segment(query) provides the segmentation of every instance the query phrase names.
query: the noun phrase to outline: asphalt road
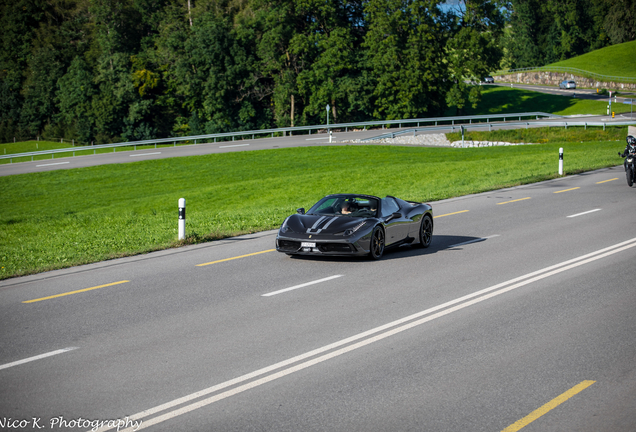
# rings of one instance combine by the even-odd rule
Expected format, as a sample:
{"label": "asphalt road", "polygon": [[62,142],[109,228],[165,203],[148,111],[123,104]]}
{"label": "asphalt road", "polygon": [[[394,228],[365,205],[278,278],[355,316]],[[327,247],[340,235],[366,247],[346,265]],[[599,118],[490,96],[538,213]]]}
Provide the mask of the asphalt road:
{"label": "asphalt road", "polygon": [[433,244],[428,250],[406,247],[393,251],[377,262],[361,259],[293,258],[273,251],[275,231],[24,277],[0,282],[0,430],[91,430],[94,426],[115,431],[128,421],[128,430],[183,431],[476,431],[632,431],[636,429],[636,300],[635,285],[636,235],[632,227],[636,189],[627,187],[622,166],[542,183],[433,203],[436,218]]}

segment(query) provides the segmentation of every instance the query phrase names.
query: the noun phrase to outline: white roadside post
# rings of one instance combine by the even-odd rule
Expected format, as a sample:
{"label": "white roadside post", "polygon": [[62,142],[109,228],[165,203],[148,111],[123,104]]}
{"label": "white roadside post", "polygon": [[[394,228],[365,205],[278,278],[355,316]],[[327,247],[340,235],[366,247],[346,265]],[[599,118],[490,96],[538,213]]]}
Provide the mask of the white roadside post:
{"label": "white roadside post", "polygon": [[185,198],[180,198],[178,202],[179,209],[178,216],[178,240],[185,240],[185,230],[186,220],[185,211],[186,203]]}
{"label": "white roadside post", "polygon": [[559,151],[559,175],[563,175],[563,148],[560,148]]}

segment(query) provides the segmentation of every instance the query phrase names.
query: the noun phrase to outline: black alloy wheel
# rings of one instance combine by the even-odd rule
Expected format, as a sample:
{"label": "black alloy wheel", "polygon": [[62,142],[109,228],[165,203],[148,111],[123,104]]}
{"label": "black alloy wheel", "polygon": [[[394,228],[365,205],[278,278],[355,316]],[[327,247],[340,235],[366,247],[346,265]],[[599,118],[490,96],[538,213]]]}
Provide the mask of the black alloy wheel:
{"label": "black alloy wheel", "polygon": [[433,222],[430,215],[426,214],[422,219],[422,221],[419,234],[420,246],[424,248],[428,248],[432,243],[433,231]]}
{"label": "black alloy wheel", "polygon": [[385,237],[383,229],[379,226],[376,226],[373,231],[371,237],[370,257],[375,260],[377,260],[381,258],[383,254],[385,246]]}

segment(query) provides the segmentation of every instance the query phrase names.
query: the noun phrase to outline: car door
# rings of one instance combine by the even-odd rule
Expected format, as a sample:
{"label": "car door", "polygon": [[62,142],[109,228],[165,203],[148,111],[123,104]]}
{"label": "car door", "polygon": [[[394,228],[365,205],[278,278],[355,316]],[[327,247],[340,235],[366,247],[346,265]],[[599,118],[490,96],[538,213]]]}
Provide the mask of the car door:
{"label": "car door", "polygon": [[391,197],[386,197],[381,200],[380,213],[380,218],[384,221],[386,234],[385,239],[385,244],[388,246],[403,240],[408,236],[409,230],[409,220],[402,215],[399,217],[391,217],[395,213],[400,212],[400,208],[399,205],[395,199]]}

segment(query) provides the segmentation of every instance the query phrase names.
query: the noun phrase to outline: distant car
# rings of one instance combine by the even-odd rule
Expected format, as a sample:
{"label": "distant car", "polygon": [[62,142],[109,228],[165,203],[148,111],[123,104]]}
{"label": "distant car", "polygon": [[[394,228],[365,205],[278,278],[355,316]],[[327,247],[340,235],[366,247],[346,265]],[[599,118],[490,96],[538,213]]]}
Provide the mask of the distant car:
{"label": "distant car", "polygon": [[373,259],[380,259],[386,249],[413,243],[425,248],[431,244],[433,233],[433,216],[432,207],[425,203],[407,201],[389,196],[381,199],[376,196],[352,194],[335,194],[324,197],[306,212],[304,208],[299,208],[296,213],[286,218],[282,225],[276,238],[276,250],[290,255],[343,256],[367,255]]}
{"label": "distant car", "polygon": [[488,76],[484,78],[484,83],[494,83],[494,78],[492,76]]}
{"label": "distant car", "polygon": [[563,80],[559,85],[560,88],[563,89],[576,89],[576,82],[573,80]]}

